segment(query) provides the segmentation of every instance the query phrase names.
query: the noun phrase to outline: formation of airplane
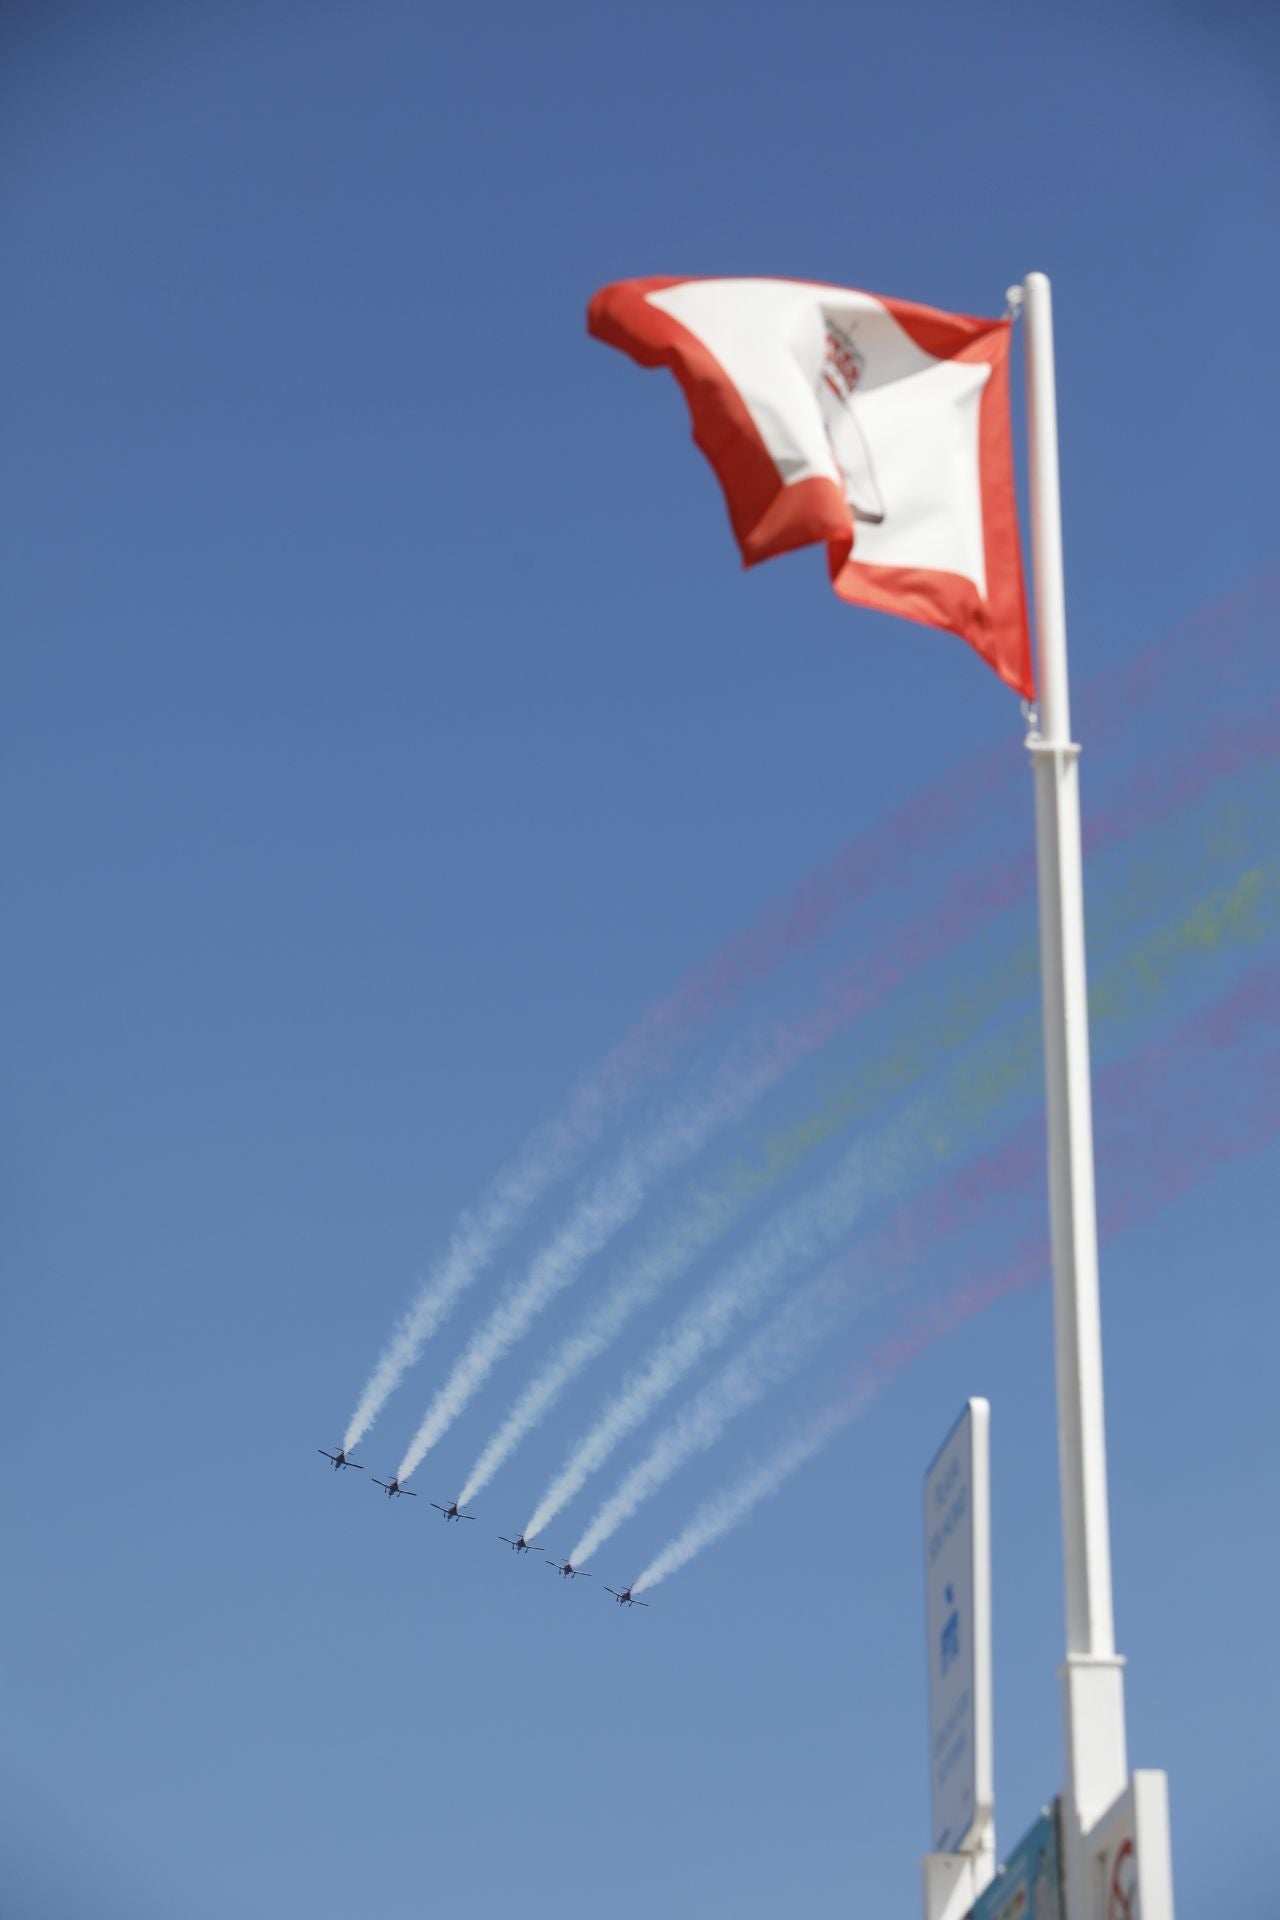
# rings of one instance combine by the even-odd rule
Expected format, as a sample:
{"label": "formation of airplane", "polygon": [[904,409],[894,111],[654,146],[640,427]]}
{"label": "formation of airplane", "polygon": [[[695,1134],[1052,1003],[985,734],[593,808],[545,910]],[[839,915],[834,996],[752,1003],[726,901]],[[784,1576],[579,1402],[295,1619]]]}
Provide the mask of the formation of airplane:
{"label": "formation of airplane", "polygon": [[[461,1510],[456,1499],[445,1505],[435,1502],[428,1503],[447,1521],[474,1520],[478,1516]],[[514,1537],[497,1536],[517,1554],[546,1551],[543,1546],[529,1541],[521,1533]],[[560,1562],[550,1561],[544,1562],[565,1579],[590,1578],[591,1574],[567,1560]],[[349,1466],[363,1471],[362,1464],[349,1458],[345,1450],[340,1448],[336,1453],[320,1447],[319,1452],[331,1462],[335,1471]],[[619,1590],[607,1587],[603,1589],[612,1596],[620,1607],[646,1606],[650,1603],[635,1598],[631,1585]],[[400,1495],[417,1496],[415,1491],[401,1485],[397,1475],[387,1482],[374,1477],[373,1484],[384,1490],[388,1499]]]}
{"label": "formation of airplane", "polygon": [[323,1449],[317,1449],[321,1454],[332,1462],[335,1471],[349,1467],[363,1470],[362,1465],[349,1458],[343,1448],[335,1454]]}

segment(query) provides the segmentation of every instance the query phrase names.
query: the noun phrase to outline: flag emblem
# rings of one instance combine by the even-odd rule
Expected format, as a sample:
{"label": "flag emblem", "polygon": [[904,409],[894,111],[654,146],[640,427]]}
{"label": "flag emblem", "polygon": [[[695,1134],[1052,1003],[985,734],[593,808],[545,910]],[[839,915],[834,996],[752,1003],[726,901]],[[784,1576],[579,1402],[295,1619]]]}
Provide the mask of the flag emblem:
{"label": "flag emblem", "polygon": [[832,454],[842,478],[845,498],[854,519],[880,525],[884,519],[884,507],[875,479],[870,453],[854,407],[854,392],[865,366],[865,359],[856,344],[852,322],[843,326],[835,315],[826,315],[826,349],[818,390],[824,423]]}

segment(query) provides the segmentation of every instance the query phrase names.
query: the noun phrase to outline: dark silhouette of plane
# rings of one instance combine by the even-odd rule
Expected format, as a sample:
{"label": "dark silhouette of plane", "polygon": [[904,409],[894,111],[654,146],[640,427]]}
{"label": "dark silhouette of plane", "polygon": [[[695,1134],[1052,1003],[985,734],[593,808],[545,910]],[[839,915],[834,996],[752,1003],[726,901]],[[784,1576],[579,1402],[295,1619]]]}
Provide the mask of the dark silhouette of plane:
{"label": "dark silhouette of plane", "polygon": [[634,1597],[630,1585],[626,1588],[620,1591],[606,1587],[605,1591],[613,1595],[620,1606],[632,1607],[638,1605],[646,1608],[649,1604]]}
{"label": "dark silhouette of plane", "polygon": [[499,1536],[500,1540],[510,1545],[517,1554],[528,1552],[545,1550],[542,1546],[527,1542],[522,1533],[518,1538],[513,1539],[507,1536]]}
{"label": "dark silhouette of plane", "polygon": [[548,1562],[546,1564],[554,1568],[562,1577],[570,1579],[576,1577],[593,1577],[589,1574],[574,1566],[567,1560],[563,1563]]}
{"label": "dark silhouette of plane", "polygon": [[359,1470],[363,1470],[361,1463],[356,1463],[347,1456],[345,1449],[341,1449],[335,1454],[323,1449],[318,1449],[324,1456],[332,1462],[335,1471],[348,1467],[353,1467]]}
{"label": "dark silhouette of plane", "polygon": [[442,1506],[434,1502],[430,1503],[436,1510],[442,1514],[446,1522],[461,1520],[473,1520],[478,1516],[460,1511],[456,1500],[447,1507]]}
{"label": "dark silhouette of plane", "polygon": [[390,1483],[383,1482],[375,1478],[374,1484],[384,1488],[388,1498],[406,1493],[410,1497],[417,1497],[415,1491],[401,1487],[397,1476]]}

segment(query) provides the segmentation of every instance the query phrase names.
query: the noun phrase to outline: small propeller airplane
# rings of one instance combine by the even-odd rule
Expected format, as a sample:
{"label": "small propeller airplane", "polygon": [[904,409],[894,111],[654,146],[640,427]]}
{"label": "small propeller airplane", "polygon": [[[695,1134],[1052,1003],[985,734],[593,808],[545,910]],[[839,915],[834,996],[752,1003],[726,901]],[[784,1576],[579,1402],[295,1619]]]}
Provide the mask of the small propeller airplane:
{"label": "small propeller airplane", "polygon": [[473,1514],[462,1512],[459,1508],[458,1502],[456,1500],[446,1507],[431,1501],[433,1508],[442,1514],[446,1522],[462,1520],[473,1520],[477,1517]]}
{"label": "small propeller airplane", "polygon": [[529,1543],[522,1534],[514,1539],[507,1536],[499,1536],[500,1540],[510,1545],[517,1555],[528,1552],[537,1551],[546,1551],[543,1547],[534,1543]]}
{"label": "small propeller airplane", "polygon": [[571,1579],[577,1577],[593,1577],[579,1568],[575,1568],[568,1560],[563,1563],[548,1562],[547,1565],[552,1567],[564,1578]]}
{"label": "small propeller airplane", "polygon": [[634,1597],[630,1585],[628,1587],[620,1591],[606,1587],[605,1591],[613,1595],[619,1606],[633,1607],[637,1605],[648,1608],[649,1604]]}
{"label": "small propeller airplane", "polygon": [[375,1478],[374,1484],[384,1488],[388,1498],[403,1494],[409,1497],[417,1497],[415,1491],[401,1487],[397,1476],[390,1483],[384,1482]]}
{"label": "small propeller airplane", "polygon": [[317,1449],[325,1457],[332,1462],[335,1471],[348,1467],[353,1467],[359,1470],[364,1470],[362,1465],[350,1459],[344,1449],[340,1449],[336,1454],[324,1449]]}

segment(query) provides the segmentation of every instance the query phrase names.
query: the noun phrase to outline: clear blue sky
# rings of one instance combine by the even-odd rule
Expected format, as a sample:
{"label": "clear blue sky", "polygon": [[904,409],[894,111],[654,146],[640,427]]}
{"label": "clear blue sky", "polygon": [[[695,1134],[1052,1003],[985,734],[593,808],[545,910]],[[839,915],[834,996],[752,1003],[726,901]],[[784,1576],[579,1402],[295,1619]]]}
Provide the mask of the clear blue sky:
{"label": "clear blue sky", "polygon": [[[647,1005],[775,898],[945,770],[1020,734],[1015,703],[958,641],[837,604],[812,553],[744,575],[673,385],[585,339],[584,302],[607,279],[659,272],[797,274],[985,313],[1029,267],[1056,281],[1072,660],[1081,688],[1274,563],[1276,40],[1260,6],[748,6],[78,5],[11,3],[0,27],[4,366],[5,1272],[5,1911],[26,1920],[405,1920],[423,1914],[913,1915],[928,1837],[919,1477],[967,1392],[993,1400],[998,1827],[1009,1847],[1062,1779],[1056,1671],[1062,1640],[1049,1296],[1032,1287],[935,1343],[787,1493],[626,1616],[604,1604],[696,1505],[859,1367],[868,1334],[852,1327],[602,1552],[594,1582],[562,1586],[500,1546],[591,1411],[674,1310],[653,1309],[494,1483],[469,1529],[324,1468],[380,1343],[465,1204]],[[1104,1283],[1119,1642],[1128,1656],[1132,1760],[1170,1769],[1180,1911],[1264,1915],[1274,1794],[1275,1151],[1235,1158],[1106,1245]],[[1273,590],[1170,647],[1159,694],[1085,742],[1088,804],[1276,699]],[[1159,870],[1162,924],[1275,851],[1275,791],[1257,765],[1093,864],[1097,972],[1123,950],[1115,903]],[[710,1169],[803,1112],[932,996],[974,983],[1034,925],[1025,901],[797,1075],[706,1158]],[[1228,1137],[1265,1033],[1233,1053],[1172,1061],[1159,1098],[1099,1117],[1100,1142],[1172,1141],[1177,1110]],[[706,1031],[705,1064],[894,935],[902,903],[878,898]],[[392,1467],[470,1326],[563,1214],[565,1188],[511,1246],[388,1409],[363,1455]],[[1137,993],[1098,1040],[1100,1065],[1164,1038],[1276,949],[1202,952],[1168,993]],[[499,1374],[418,1477],[424,1495],[451,1495],[517,1386],[610,1269],[602,1262]],[[941,840],[912,904],[1030,843],[1030,786],[1017,771],[1002,804]],[[913,1298],[983,1275],[1044,1210],[1027,1197],[912,1269]],[[1032,1088],[964,1143],[993,1148],[1035,1110]],[[1249,671],[1222,676],[1213,634],[1231,630]]]}

